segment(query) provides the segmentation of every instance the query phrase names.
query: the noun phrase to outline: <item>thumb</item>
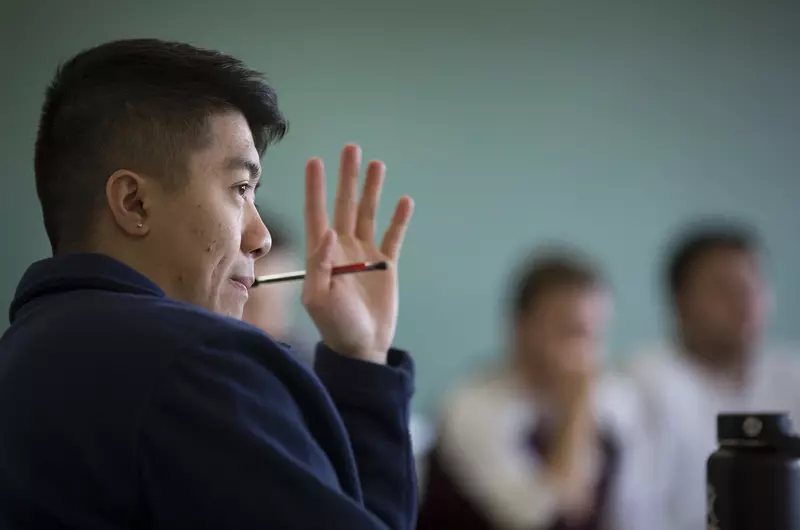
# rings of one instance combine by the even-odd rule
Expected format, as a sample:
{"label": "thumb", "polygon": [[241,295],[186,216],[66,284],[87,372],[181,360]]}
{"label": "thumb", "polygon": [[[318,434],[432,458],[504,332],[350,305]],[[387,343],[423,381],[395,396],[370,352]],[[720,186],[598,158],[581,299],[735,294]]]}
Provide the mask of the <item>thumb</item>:
{"label": "thumb", "polygon": [[303,302],[306,307],[313,306],[317,302],[323,299],[330,289],[331,279],[331,274],[333,266],[333,251],[336,241],[336,234],[333,230],[329,229],[323,236],[318,246],[307,259],[306,269],[306,275],[303,288]]}

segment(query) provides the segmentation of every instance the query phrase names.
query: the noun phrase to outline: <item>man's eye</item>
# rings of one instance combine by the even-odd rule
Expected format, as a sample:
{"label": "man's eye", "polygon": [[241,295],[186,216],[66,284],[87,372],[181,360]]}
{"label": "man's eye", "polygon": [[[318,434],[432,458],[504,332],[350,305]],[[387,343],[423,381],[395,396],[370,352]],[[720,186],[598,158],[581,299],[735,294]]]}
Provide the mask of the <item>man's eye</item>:
{"label": "man's eye", "polygon": [[240,195],[244,196],[248,194],[253,188],[252,184],[246,183],[248,184],[244,184],[237,186],[237,190]]}

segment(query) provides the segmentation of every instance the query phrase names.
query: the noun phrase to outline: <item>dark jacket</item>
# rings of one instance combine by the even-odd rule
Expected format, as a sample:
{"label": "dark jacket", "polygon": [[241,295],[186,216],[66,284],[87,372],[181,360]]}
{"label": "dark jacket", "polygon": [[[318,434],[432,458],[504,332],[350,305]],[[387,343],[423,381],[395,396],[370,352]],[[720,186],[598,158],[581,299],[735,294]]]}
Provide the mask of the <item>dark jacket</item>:
{"label": "dark jacket", "polygon": [[31,266],[22,279],[10,310],[11,325],[0,340],[0,527],[4,529],[66,529],[99,530],[144,528],[161,529],[413,529],[416,505],[414,467],[408,429],[409,404],[413,382],[413,364],[403,351],[390,350],[388,367],[346,358],[319,345],[316,358],[316,376],[299,364],[284,348],[252,326],[167,298],[156,285],[126,265],[99,254],[75,254],[44,260]]}

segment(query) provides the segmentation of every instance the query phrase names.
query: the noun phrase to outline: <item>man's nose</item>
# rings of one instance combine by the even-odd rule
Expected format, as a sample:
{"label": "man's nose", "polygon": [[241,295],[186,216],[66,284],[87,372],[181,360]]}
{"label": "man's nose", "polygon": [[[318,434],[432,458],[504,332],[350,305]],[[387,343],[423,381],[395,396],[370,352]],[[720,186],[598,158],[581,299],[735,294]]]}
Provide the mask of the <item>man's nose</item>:
{"label": "man's nose", "polygon": [[272,239],[269,231],[263,222],[254,205],[251,205],[244,227],[244,232],[242,236],[242,251],[246,254],[250,255],[255,259],[259,259],[268,253],[272,245]]}

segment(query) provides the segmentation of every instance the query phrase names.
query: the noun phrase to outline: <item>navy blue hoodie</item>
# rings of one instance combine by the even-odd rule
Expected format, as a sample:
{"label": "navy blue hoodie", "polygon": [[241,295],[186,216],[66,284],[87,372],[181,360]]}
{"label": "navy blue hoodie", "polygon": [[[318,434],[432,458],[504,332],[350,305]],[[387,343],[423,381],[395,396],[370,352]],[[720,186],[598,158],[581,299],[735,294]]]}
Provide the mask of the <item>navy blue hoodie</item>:
{"label": "navy blue hoodie", "polygon": [[388,367],[350,359],[318,346],[314,374],[300,365],[283,347],[252,326],[168,298],[154,283],[124,264],[98,254],[72,254],[44,260],[32,265],[21,281],[10,309],[11,325],[0,340],[0,529],[55,529],[238,529],[413,529],[416,507],[414,468],[408,429],[409,404],[413,385],[413,364],[405,352],[390,350]]}

